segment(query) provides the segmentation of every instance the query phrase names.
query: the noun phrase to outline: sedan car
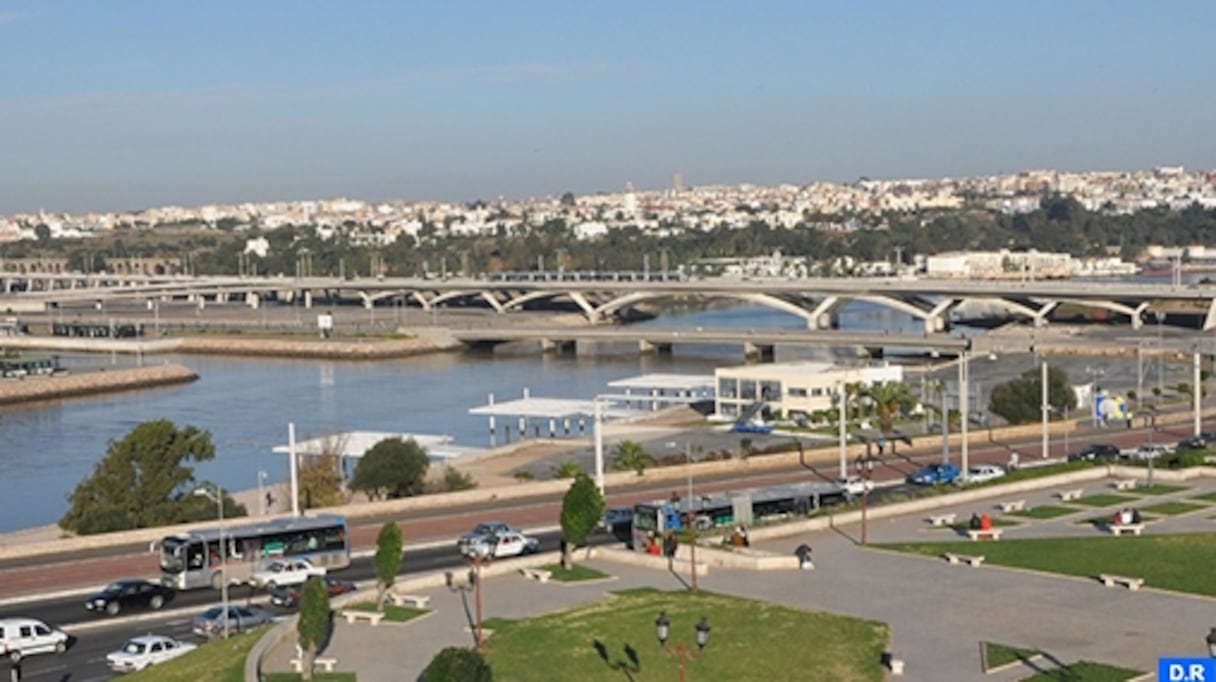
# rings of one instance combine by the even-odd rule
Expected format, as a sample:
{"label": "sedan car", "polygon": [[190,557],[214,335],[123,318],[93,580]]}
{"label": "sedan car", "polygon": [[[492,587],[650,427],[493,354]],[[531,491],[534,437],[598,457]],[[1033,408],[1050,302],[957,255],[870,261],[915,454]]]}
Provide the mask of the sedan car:
{"label": "sedan car", "polygon": [[959,468],[952,464],[945,463],[928,465],[907,476],[907,482],[920,485],[932,485],[953,483],[960,475]]}
{"label": "sedan car", "polygon": [[[229,633],[236,633],[243,632],[273,621],[275,617],[270,613],[262,609],[234,606],[228,606],[228,627]],[[192,630],[195,634],[205,637],[211,637],[221,634],[224,629],[224,612],[223,607],[213,607],[193,619]]]}
{"label": "sedan car", "polygon": [[510,532],[519,532],[519,529],[510,526],[503,522],[491,521],[477,524],[473,529],[460,537],[457,542],[458,547],[462,554],[467,554],[467,547],[473,542],[482,540],[488,536],[495,536],[501,533]]}
{"label": "sedan car", "polygon": [[501,558],[534,553],[539,550],[539,540],[528,537],[517,531],[510,531],[491,536],[485,536],[470,543],[462,549],[463,555],[471,557],[494,558]]}
{"label": "sedan car", "polygon": [[[270,603],[284,608],[294,608],[298,605],[303,589],[303,585],[297,586],[286,586],[278,587],[271,592]],[[331,576],[325,576],[324,581],[329,597],[333,597],[355,591],[357,587],[354,582],[340,580]]]}
{"label": "sedan car", "polygon": [[834,484],[845,490],[848,495],[855,496],[859,496],[867,492],[872,492],[874,488],[874,482],[868,479],[864,479],[858,476],[847,476],[834,479]]}
{"label": "sedan car", "polygon": [[313,576],[322,577],[326,576],[326,568],[315,566],[307,559],[299,558],[274,561],[265,569],[252,574],[248,582],[255,587],[262,587],[273,591],[276,587],[283,586],[300,585]]}
{"label": "sedan car", "polygon": [[171,588],[140,579],[126,579],[110,583],[99,592],[86,599],[85,608],[91,611],[108,614],[114,616],[127,609],[136,608],[159,609],[173,598],[174,592]]}
{"label": "sedan car", "polygon": [[1088,445],[1078,452],[1068,455],[1068,461],[1111,461],[1120,457],[1120,448],[1112,444],[1104,443]]}
{"label": "sedan car", "polygon": [[195,644],[181,641],[165,636],[150,634],[129,639],[119,650],[106,655],[107,667],[116,672],[130,672],[142,670],[150,666],[176,658],[198,648]]}
{"label": "sedan car", "polygon": [[997,479],[1006,475],[1005,469],[997,465],[979,465],[968,468],[967,480],[972,483],[981,483]]}

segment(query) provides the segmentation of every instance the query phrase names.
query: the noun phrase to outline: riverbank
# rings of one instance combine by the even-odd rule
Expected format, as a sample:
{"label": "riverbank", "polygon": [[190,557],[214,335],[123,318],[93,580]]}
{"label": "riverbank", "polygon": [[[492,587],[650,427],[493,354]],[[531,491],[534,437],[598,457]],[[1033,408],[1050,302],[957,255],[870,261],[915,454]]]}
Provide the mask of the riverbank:
{"label": "riverbank", "polygon": [[193,382],[200,376],[184,366],[173,364],[160,365],[118,370],[102,370],[80,374],[61,373],[52,375],[34,375],[0,380],[0,406],[13,405],[85,396],[118,391],[165,386]]}

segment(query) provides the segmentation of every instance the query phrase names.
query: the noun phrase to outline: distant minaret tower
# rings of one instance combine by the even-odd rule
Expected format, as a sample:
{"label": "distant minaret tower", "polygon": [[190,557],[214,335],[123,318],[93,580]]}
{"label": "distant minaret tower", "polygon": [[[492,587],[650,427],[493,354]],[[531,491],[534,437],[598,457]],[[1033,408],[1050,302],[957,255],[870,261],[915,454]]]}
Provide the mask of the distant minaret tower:
{"label": "distant minaret tower", "polygon": [[677,193],[683,190],[684,186],[682,172],[677,171],[672,174],[672,190]]}
{"label": "distant minaret tower", "polygon": [[627,181],[625,188],[625,191],[623,203],[623,211],[628,215],[634,215],[637,211],[637,200],[632,183]]}

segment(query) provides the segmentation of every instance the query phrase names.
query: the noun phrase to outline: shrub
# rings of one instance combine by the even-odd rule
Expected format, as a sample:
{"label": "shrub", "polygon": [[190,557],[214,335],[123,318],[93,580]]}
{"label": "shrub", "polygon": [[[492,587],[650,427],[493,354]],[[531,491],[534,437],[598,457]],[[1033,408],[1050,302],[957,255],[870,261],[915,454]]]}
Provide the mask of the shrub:
{"label": "shrub", "polygon": [[447,647],[438,653],[423,671],[422,678],[423,682],[492,682],[493,678],[492,670],[480,652],[473,649],[458,647]]}

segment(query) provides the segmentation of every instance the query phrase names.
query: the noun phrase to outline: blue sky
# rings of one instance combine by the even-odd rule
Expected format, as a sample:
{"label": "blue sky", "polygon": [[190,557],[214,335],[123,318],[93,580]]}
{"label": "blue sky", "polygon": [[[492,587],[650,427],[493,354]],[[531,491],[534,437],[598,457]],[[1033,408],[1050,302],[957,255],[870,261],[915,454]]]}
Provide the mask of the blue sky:
{"label": "blue sky", "polygon": [[465,200],[618,190],[630,179],[638,188],[666,187],[677,169],[688,184],[847,181],[869,177],[932,177],[1010,172],[1032,168],[1129,169],[1168,164],[1216,168],[1216,63],[1208,49],[1216,3],[1062,1],[995,2],[627,1],[412,2],[0,0],[0,214],[44,209],[56,211],[125,210],[159,205],[335,197]]}

